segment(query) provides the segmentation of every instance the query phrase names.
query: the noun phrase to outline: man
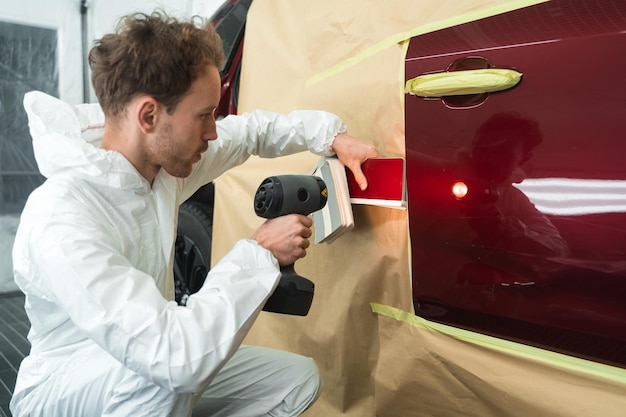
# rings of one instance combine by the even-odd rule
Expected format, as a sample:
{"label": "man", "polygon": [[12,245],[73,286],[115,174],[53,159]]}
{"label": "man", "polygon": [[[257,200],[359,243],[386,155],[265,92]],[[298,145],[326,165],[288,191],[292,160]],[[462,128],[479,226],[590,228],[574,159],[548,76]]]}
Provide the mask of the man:
{"label": "man", "polygon": [[312,360],[295,354],[239,345],[280,278],[279,267],[305,256],[313,222],[307,216],[291,215],[267,221],[248,239],[241,240],[210,272],[203,287],[189,298],[184,308],[173,301],[173,249],[178,205],[206,183],[255,154],[267,158],[307,150],[320,154],[335,154],[354,172],[362,187],[368,186],[359,164],[378,153],[372,143],[347,135],[338,117],[324,112],[302,111],[283,116],[260,111],[216,121],[213,113],[218,104],[223,55],[220,40],[208,24],[201,27],[156,13],[149,16],[137,14],[123,20],[115,33],[104,36],[89,53],[92,81],[100,105],[71,106],[41,93],[28,93],[24,99],[38,164],[47,181],[31,195],[24,210],[14,245],[14,278],[26,296],[26,308],[31,324],[31,353],[21,364],[11,405],[13,416],[181,416],[194,415],[221,416],[296,416],[306,409],[318,395],[320,377]]}

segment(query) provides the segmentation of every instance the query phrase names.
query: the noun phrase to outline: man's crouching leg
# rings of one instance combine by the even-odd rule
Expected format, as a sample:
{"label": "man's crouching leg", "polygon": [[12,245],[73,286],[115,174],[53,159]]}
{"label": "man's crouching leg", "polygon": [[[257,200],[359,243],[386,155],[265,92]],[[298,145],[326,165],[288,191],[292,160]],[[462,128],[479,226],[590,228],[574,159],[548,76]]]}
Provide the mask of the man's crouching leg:
{"label": "man's crouching leg", "polygon": [[[131,371],[97,346],[93,345],[76,351],[67,357],[57,370],[35,388],[27,392],[19,389],[19,383],[12,404],[14,416],[44,416],[83,417],[89,416],[118,417],[154,417],[187,416],[191,410],[192,396],[178,394],[160,387]],[[37,361],[36,356],[31,356],[26,360]],[[27,379],[31,375],[22,375]]]}
{"label": "man's crouching leg", "polygon": [[278,350],[259,347],[242,346],[227,363],[198,400],[193,410],[193,417],[210,417],[227,416],[231,417],[288,416],[298,416],[308,408],[318,397],[320,390],[320,379],[317,367],[312,359],[299,355]]}

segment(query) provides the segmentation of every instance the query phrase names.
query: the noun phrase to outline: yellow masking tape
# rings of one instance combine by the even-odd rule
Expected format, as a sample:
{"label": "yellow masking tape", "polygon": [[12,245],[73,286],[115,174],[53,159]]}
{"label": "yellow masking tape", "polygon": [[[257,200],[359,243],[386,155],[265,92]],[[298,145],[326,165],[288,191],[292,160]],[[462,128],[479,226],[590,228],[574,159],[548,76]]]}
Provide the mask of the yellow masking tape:
{"label": "yellow masking tape", "polygon": [[530,360],[542,362],[552,366],[586,374],[617,382],[621,384],[626,384],[626,369],[610,366],[546,350],[461,329],[429,321],[405,311],[396,308],[375,303],[370,303],[371,308],[374,313],[401,321],[418,328],[446,335],[455,339]]}
{"label": "yellow masking tape", "polygon": [[434,73],[421,75],[407,81],[406,84],[405,92],[414,95],[422,97],[439,97],[457,95],[479,94],[500,91],[512,88],[519,83],[522,74],[514,70],[506,69],[488,68],[490,69],[481,69],[457,71]]}
{"label": "yellow masking tape", "polygon": [[[398,82],[399,88],[399,97],[402,109],[402,115],[405,111],[405,102],[404,98],[405,94],[403,86],[405,78],[405,65],[399,65],[399,84]],[[402,62],[405,62],[407,52],[408,52],[409,43],[408,39],[401,42],[402,50]]]}
{"label": "yellow masking tape", "polygon": [[430,22],[408,31],[393,35],[377,43],[357,54],[339,63],[320,73],[309,78],[306,83],[307,87],[315,84],[360,62],[377,53],[389,47],[403,42],[415,36],[455,26],[488,17],[548,1],[549,0],[515,0],[483,10],[474,11],[434,22]]}

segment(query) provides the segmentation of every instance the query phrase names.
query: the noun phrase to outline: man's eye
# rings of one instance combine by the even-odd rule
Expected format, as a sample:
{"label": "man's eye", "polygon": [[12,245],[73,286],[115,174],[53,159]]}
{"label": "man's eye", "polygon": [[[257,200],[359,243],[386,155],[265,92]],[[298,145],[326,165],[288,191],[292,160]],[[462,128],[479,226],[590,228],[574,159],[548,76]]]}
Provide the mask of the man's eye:
{"label": "man's eye", "polygon": [[213,110],[213,111],[201,114],[200,117],[204,120],[212,118],[214,116],[215,110]]}

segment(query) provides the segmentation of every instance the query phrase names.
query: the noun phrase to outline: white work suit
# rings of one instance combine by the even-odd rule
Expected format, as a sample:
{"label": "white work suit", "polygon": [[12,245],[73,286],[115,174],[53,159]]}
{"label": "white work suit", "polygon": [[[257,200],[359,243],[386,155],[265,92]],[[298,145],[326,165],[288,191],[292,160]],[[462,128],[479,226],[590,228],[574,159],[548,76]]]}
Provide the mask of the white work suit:
{"label": "white work suit", "polygon": [[341,121],[332,114],[314,111],[296,111],[287,116],[255,111],[241,116],[230,116],[217,122],[218,139],[212,142],[187,179],[176,178],[161,170],[151,186],[120,153],[99,149],[105,119],[98,104],[72,106],[39,92],[30,92],[24,98],[38,166],[48,180],[31,194],[22,214],[13,249],[14,279],[25,295],[25,307],[32,326],[28,336],[32,346],[30,354],[22,361],[10,407],[14,417],[33,416],[81,417],[110,416],[189,416],[197,394],[204,393],[206,415],[218,416],[298,415],[316,397],[320,382],[313,360],[285,352],[239,345],[280,279],[279,265],[271,253],[252,240],[242,240],[212,268],[201,290],[190,296],[185,307],[174,303],[173,258],[178,206],[200,187],[253,155],[272,157],[308,150],[321,155],[331,154],[331,143],[337,133],[346,131]]}

